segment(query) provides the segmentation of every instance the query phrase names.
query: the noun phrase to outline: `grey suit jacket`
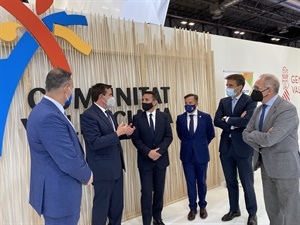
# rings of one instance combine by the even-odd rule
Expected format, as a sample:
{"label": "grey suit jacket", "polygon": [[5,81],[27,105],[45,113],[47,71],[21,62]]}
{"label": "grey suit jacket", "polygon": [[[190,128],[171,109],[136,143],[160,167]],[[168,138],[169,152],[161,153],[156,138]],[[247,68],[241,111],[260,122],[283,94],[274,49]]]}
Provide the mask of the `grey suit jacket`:
{"label": "grey suit jacket", "polygon": [[254,166],[257,163],[260,149],[261,152],[263,164],[269,177],[280,179],[291,179],[300,177],[300,165],[298,139],[298,127],[299,121],[296,108],[294,105],[278,96],[274,103],[271,107],[264,121],[262,132],[260,132],[258,127],[260,114],[261,110],[261,106],[256,109],[246,128],[243,132],[243,137],[244,141],[255,149],[254,154]]}

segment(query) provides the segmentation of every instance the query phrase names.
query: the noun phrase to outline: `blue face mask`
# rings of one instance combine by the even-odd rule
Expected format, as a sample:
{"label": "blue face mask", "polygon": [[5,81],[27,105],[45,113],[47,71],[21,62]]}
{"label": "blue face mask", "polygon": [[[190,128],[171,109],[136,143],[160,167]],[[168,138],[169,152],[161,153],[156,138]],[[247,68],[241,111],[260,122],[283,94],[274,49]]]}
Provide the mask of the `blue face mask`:
{"label": "blue face mask", "polygon": [[72,94],[70,88],[68,87],[70,91],[71,94],[70,97],[69,96],[68,98],[66,94],[67,99],[67,102],[66,100],[65,105],[70,105],[72,101]]}
{"label": "blue face mask", "polygon": [[233,97],[236,93],[235,94],[235,89],[233,88],[226,88],[226,93],[228,97]]}
{"label": "blue face mask", "polygon": [[196,105],[185,105],[185,108],[186,112],[190,113],[194,111],[196,109]]}

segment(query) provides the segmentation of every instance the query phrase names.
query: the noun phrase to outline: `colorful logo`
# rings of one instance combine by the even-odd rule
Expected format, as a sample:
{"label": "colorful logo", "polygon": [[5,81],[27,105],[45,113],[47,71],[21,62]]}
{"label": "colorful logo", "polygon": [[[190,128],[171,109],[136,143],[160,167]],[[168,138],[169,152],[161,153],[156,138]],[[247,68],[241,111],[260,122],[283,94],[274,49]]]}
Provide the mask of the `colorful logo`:
{"label": "colorful logo", "polygon": [[24,27],[28,30],[22,35],[9,56],[5,59],[0,59],[0,75],[1,79],[0,88],[0,104],[1,108],[0,115],[0,157],[2,154],[2,149],[5,126],[7,117],[12,99],[20,79],[29,62],[40,45],[51,62],[53,67],[58,67],[71,72],[70,68],[65,55],[56,40],[54,36],[62,38],[69,42],[73,47],[84,54],[89,55],[92,49],[92,47],[87,44],[71,30],[65,26],[78,25],[88,26],[87,21],[85,16],[79,15],[69,15],[64,12],[59,12],[48,15],[41,19],[37,16],[43,13],[51,7],[54,0],[36,0],[36,11],[37,15],[35,14],[19,0],[0,0],[0,5],[17,19],[21,24],[14,22],[0,23],[0,38],[4,41],[14,41],[17,37],[17,28]]}
{"label": "colorful logo", "polygon": [[288,76],[289,78],[288,72],[288,68],[284,66],[282,69],[282,83],[283,91],[282,98],[288,101],[290,101],[290,95],[288,91],[289,84],[288,81]]}

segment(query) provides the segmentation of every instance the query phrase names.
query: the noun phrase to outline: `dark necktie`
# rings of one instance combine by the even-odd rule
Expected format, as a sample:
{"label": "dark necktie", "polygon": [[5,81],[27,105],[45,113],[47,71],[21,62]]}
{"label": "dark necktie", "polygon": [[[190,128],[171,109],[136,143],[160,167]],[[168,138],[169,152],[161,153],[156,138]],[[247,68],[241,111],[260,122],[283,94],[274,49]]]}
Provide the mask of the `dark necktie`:
{"label": "dark necktie", "polygon": [[193,116],[195,115],[188,115],[190,116],[189,131],[192,136],[194,133],[194,121]]}
{"label": "dark necktie", "polygon": [[267,106],[268,105],[264,104],[262,106],[261,114],[259,120],[259,131],[262,131],[263,124],[265,115],[265,111]]}
{"label": "dark necktie", "polygon": [[154,135],[154,130],[155,132],[154,125],[152,115],[150,112],[149,116],[150,126],[151,134]]}
{"label": "dark necktie", "polygon": [[111,116],[108,110],[105,110],[105,112],[109,121],[111,125],[115,132],[115,127]]}

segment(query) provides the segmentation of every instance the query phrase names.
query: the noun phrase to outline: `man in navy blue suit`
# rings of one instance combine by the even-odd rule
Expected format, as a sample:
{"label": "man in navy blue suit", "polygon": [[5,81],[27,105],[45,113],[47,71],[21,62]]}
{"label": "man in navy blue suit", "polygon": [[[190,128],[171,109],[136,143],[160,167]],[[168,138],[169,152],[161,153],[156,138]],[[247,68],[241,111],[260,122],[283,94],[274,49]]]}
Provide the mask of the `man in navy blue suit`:
{"label": "man in navy blue suit", "polygon": [[118,125],[112,113],[108,108],[114,107],[115,103],[115,100],[112,93],[111,85],[100,83],[98,83],[90,88],[90,91],[93,103],[81,116],[81,128],[86,147],[87,161],[93,173],[94,179],[93,185],[94,187],[94,196],[92,214],[92,225],[105,225],[108,219],[110,225],[121,225],[122,214],[123,210],[123,170],[125,167],[123,156],[123,152],[120,141],[121,139],[125,139],[133,133],[134,128],[129,125],[122,123]]}
{"label": "man in navy blue suit", "polygon": [[141,188],[141,205],[143,225],[150,225],[153,216],[153,225],[164,225],[161,215],[163,207],[163,199],[165,180],[166,169],[169,164],[168,148],[173,139],[172,132],[168,115],[156,109],[158,103],[157,98],[155,93],[151,91],[146,91],[142,97],[142,107],[144,111],[137,114],[133,117],[133,124],[136,128],[132,136],[132,140],[138,152],[138,167],[140,176]]}
{"label": "man in navy blue suit", "polygon": [[207,206],[206,197],[207,189],[206,180],[208,163],[210,159],[208,145],[215,136],[214,128],[212,122],[211,116],[208,114],[197,110],[198,102],[198,96],[195,94],[189,94],[184,97],[185,103],[185,108],[186,112],[177,117],[176,128],[178,136],[181,141],[180,156],[182,163],[186,180],[189,202],[190,211],[187,217],[190,221],[194,220],[197,213],[197,189],[199,201],[198,204],[200,208],[200,218],[204,219],[207,218],[206,204]]}
{"label": "man in navy blue suit", "polygon": [[63,106],[70,103],[72,98],[73,82],[71,78],[71,74],[59,68],[50,71],[46,78],[46,93],[42,100],[34,107],[29,116],[26,129],[27,131],[27,136],[30,148],[31,158],[30,195],[29,199],[30,203],[39,215],[43,215],[46,225],[76,225],[79,219],[82,190],[82,184],[89,184],[94,180],[90,169],[84,158],[84,153],[73,126],[65,115]]}
{"label": "man in navy blue suit", "polygon": [[241,215],[239,205],[239,190],[237,177],[239,175],[244,192],[244,197],[247,211],[249,215],[247,225],[257,225],[257,216],[256,218],[257,206],[256,197],[254,189],[254,175],[252,162],[253,154],[253,149],[243,141],[242,134],[248,123],[256,107],[257,103],[252,101],[250,97],[242,92],[245,82],[243,75],[239,74],[233,74],[226,77],[227,82],[226,85],[227,87],[226,92],[228,97],[221,99],[215,115],[214,122],[215,126],[222,129],[219,151],[220,151],[220,158],[225,178],[228,191],[230,208],[229,212],[222,217],[222,221],[229,221]]}

